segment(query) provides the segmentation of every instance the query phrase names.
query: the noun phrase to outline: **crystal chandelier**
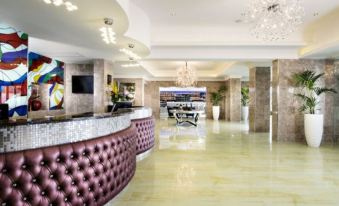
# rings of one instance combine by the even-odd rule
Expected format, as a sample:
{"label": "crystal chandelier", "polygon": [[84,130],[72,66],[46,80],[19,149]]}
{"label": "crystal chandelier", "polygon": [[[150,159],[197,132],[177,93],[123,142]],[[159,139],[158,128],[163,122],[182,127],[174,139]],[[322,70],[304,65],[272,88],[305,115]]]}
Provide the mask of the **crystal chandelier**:
{"label": "crystal chandelier", "polygon": [[182,87],[191,87],[196,85],[196,81],[197,79],[195,69],[188,67],[187,61],[185,67],[182,67],[177,70],[177,80],[176,82],[177,86]]}
{"label": "crystal chandelier", "polygon": [[303,23],[303,19],[305,15],[305,11],[303,6],[301,4],[300,0],[250,0],[247,11],[243,14],[245,17],[247,22],[254,24],[250,32],[257,38],[266,41],[275,41],[284,39],[290,34],[295,31],[296,27]]}

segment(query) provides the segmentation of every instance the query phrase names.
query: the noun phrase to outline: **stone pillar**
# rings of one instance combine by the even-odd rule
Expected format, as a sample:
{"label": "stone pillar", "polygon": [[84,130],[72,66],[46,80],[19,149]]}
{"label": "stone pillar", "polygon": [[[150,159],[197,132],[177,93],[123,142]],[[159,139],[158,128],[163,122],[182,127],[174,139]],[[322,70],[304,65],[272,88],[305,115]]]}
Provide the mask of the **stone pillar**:
{"label": "stone pillar", "polygon": [[269,132],[270,126],[270,93],[271,75],[271,71],[269,67],[256,67],[250,69],[250,77],[249,86],[250,92],[249,115],[249,124],[251,132]]}
{"label": "stone pillar", "polygon": [[108,74],[112,75],[113,73],[113,63],[109,61],[101,59],[94,61],[94,70],[93,68],[94,74],[94,94],[93,96],[94,100],[93,109],[94,113],[102,113],[106,111],[107,111],[108,102],[107,93],[107,76]]}
{"label": "stone pillar", "polygon": [[241,79],[239,78],[231,78],[226,81],[226,87],[225,106],[226,107],[225,112],[225,116],[227,121],[241,121]]}
{"label": "stone pillar", "polygon": [[[318,73],[325,73],[324,79],[323,77],[320,83],[329,87],[334,87],[334,61],[318,60],[302,59],[300,60],[277,60],[273,61],[272,103],[272,109],[273,113],[272,120],[272,138],[276,141],[305,141],[304,130],[304,121],[303,114],[298,111],[302,101],[295,97],[295,88],[292,80],[293,74],[306,70],[306,69],[315,71]],[[326,95],[321,96],[320,103],[320,113],[324,114],[324,130],[323,141],[333,141],[333,113],[334,95]]]}

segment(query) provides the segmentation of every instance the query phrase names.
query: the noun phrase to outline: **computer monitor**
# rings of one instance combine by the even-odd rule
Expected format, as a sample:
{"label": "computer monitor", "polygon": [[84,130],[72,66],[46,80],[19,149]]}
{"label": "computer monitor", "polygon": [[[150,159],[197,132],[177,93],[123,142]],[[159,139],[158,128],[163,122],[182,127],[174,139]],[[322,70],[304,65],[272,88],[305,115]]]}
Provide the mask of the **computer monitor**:
{"label": "computer monitor", "polygon": [[128,108],[132,108],[132,102],[116,102],[114,106],[113,107],[111,112],[114,112],[118,110],[119,109]]}
{"label": "computer monitor", "polygon": [[0,104],[0,120],[8,120],[9,118],[9,109],[8,104]]}

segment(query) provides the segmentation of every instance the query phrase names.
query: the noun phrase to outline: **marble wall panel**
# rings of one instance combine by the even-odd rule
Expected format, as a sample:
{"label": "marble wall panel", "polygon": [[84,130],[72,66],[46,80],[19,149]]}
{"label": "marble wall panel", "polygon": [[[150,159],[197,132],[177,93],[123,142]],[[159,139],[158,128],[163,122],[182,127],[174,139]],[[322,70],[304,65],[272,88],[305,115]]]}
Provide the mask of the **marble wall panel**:
{"label": "marble wall panel", "polygon": [[[334,61],[301,59],[302,60],[277,60],[273,62],[273,72],[272,105],[273,111],[272,126],[273,132],[272,130],[273,139],[277,141],[305,141],[304,132],[304,122],[303,114],[297,111],[301,104],[301,101],[294,96],[295,88],[292,79],[293,74],[302,71],[306,69],[313,70],[319,73],[325,72],[325,78],[321,79],[320,85],[324,86],[325,85],[330,87],[334,86]],[[325,95],[320,98],[320,110],[317,112],[324,114],[324,130],[323,141],[333,141],[333,135],[334,131],[333,124],[334,95]]]}

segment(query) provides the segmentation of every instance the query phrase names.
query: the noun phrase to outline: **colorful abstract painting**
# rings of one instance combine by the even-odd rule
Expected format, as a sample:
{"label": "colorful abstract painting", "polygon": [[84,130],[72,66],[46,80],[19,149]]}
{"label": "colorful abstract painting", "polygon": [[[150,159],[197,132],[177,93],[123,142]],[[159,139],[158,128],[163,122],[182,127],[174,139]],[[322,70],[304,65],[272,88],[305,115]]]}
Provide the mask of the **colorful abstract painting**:
{"label": "colorful abstract painting", "polygon": [[29,59],[28,88],[28,92],[30,97],[32,84],[49,84],[49,110],[56,110],[63,109],[64,101],[64,63],[62,62],[36,53],[30,52],[29,55]]}
{"label": "colorful abstract painting", "polygon": [[9,108],[9,117],[18,116],[23,116],[27,115],[27,70],[28,72],[27,63],[28,41],[28,34],[18,31],[14,28],[0,22],[0,93],[1,91],[0,100],[0,104],[8,104]]}

